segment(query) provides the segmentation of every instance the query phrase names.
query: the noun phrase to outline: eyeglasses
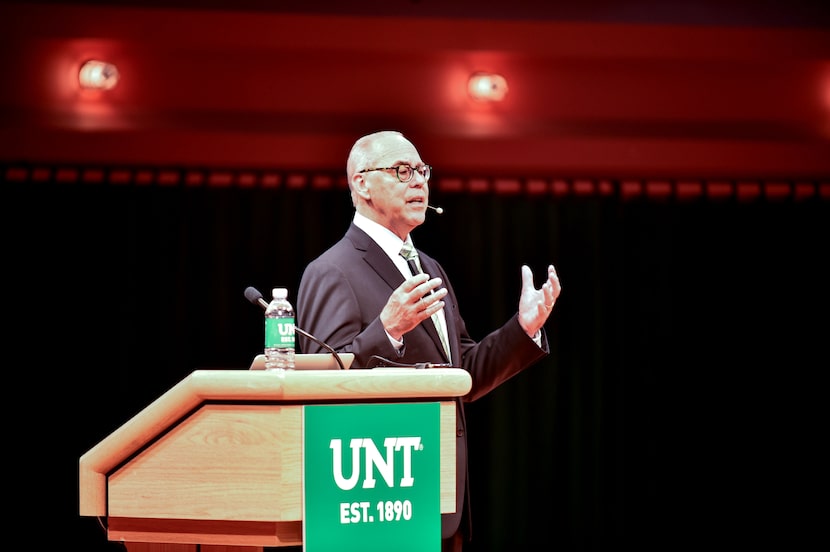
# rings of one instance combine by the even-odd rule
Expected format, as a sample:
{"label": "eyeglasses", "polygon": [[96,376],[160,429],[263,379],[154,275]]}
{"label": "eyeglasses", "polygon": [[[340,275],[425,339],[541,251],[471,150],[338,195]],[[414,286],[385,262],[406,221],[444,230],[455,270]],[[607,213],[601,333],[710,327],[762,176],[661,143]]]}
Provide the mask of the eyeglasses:
{"label": "eyeglasses", "polygon": [[363,173],[375,171],[383,171],[394,170],[399,181],[403,183],[409,182],[414,176],[415,172],[418,172],[423,177],[424,181],[428,181],[431,174],[431,166],[426,164],[416,168],[406,164],[403,164],[392,167],[388,167],[365,169],[358,172]]}

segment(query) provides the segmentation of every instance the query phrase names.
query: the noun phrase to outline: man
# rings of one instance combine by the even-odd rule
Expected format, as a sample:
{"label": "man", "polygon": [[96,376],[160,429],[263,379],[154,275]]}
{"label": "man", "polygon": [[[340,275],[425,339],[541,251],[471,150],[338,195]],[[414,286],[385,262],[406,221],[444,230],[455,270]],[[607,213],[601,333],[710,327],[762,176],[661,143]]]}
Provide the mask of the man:
{"label": "man", "polygon": [[[448,277],[439,263],[419,250],[413,266],[400,254],[404,245],[413,247],[410,232],[424,222],[428,205],[430,167],[424,163],[414,145],[398,131],[381,131],[362,137],[353,146],[347,161],[347,174],[355,216],[344,237],[306,267],[298,290],[297,325],[340,352],[355,353],[353,366],[365,367],[373,355],[404,363],[450,363],[471,373],[472,390],[457,403],[457,511],[442,516],[442,550],[461,550],[462,542],[471,536],[467,474],[466,424],[462,402],[472,402],[550,353],[543,327],[562,288],[552,264],[540,289],[534,289],[531,268],[521,266],[522,285],[517,314],[478,343],[469,336]],[[325,351],[317,344],[298,335],[301,352],[316,353]]]}

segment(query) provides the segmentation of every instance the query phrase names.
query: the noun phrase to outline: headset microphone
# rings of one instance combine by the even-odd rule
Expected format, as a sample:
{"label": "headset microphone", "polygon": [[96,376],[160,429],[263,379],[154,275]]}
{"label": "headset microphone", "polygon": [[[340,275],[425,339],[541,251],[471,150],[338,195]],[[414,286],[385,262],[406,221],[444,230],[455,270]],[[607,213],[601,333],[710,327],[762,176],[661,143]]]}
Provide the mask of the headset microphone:
{"label": "headset microphone", "polygon": [[427,205],[428,208],[433,210],[439,215],[443,213],[444,211],[442,207],[435,207],[431,205]]}

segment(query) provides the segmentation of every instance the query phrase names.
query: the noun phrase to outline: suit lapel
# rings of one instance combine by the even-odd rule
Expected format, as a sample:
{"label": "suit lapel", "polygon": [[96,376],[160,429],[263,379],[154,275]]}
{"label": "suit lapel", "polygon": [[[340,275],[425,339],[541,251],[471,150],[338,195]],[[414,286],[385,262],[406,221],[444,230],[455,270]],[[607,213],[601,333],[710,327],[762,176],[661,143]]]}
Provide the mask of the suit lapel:
{"label": "suit lapel", "polygon": [[364,260],[387,284],[390,292],[399,286],[405,280],[398,269],[376,242],[363,231],[352,223],[345,236],[351,240],[354,245],[355,249],[361,252]]}

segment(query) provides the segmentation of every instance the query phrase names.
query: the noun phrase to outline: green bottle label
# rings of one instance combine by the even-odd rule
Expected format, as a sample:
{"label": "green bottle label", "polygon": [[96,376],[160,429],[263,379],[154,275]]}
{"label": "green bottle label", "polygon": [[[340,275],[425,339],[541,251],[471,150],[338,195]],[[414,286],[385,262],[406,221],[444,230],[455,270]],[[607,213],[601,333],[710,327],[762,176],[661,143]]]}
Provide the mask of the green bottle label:
{"label": "green bottle label", "polygon": [[282,318],[266,318],[265,323],[265,349],[276,347],[279,348],[295,348],[295,328],[294,330],[295,321],[294,317],[284,317]]}

